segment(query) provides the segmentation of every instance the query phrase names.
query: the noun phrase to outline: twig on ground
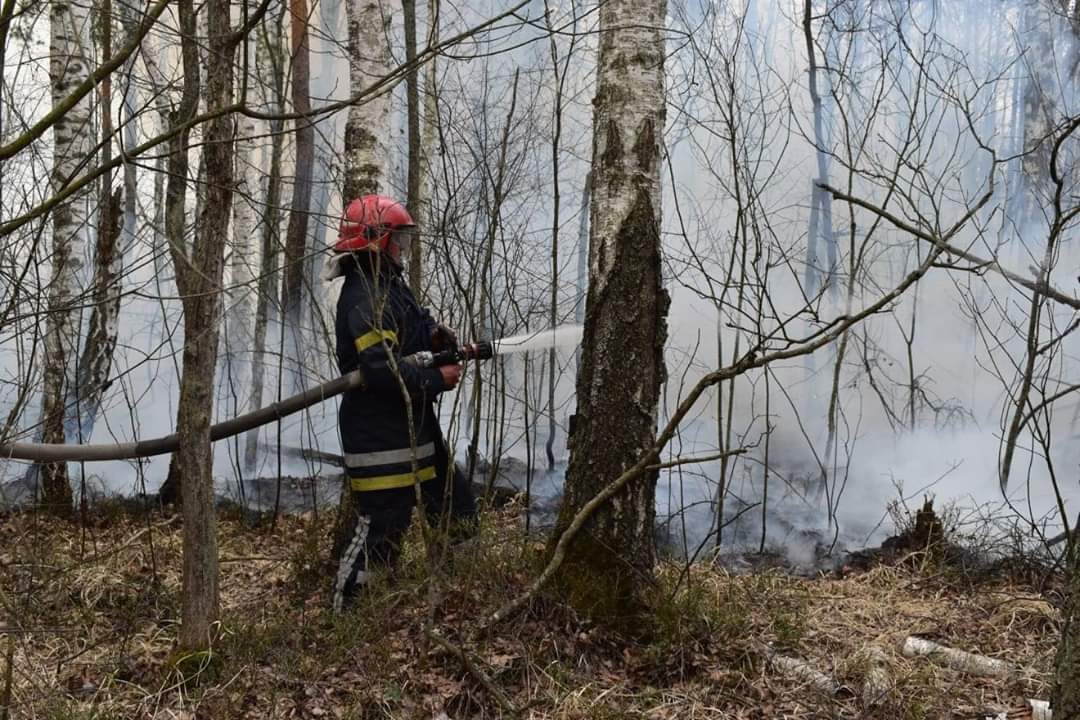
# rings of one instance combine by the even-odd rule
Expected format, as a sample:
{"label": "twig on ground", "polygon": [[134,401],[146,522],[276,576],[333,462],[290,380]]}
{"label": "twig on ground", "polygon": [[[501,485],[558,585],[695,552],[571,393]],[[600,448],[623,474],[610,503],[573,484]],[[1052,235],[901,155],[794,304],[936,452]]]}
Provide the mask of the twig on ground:
{"label": "twig on ground", "polygon": [[433,631],[428,630],[424,632],[430,639],[459,660],[466,671],[474,677],[495,700],[505,713],[515,718],[520,716],[520,711],[486,673],[481,670],[469,657],[465,651]]}

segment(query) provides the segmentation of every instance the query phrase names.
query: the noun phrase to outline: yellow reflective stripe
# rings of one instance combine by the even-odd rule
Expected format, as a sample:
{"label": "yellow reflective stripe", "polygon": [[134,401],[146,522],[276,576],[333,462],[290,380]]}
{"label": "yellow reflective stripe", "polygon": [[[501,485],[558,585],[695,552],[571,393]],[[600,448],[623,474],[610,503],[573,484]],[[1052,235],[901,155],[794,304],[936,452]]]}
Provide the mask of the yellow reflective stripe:
{"label": "yellow reflective stripe", "polygon": [[358,337],[355,341],[355,346],[358,352],[363,352],[369,348],[380,342],[385,341],[396,344],[397,340],[396,332],[389,330],[373,330]]}
{"label": "yellow reflective stripe", "polygon": [[351,478],[351,490],[361,492],[412,486],[417,478],[421,481],[434,479],[436,475],[436,469],[434,466],[421,469],[415,474],[407,473],[360,478]]}

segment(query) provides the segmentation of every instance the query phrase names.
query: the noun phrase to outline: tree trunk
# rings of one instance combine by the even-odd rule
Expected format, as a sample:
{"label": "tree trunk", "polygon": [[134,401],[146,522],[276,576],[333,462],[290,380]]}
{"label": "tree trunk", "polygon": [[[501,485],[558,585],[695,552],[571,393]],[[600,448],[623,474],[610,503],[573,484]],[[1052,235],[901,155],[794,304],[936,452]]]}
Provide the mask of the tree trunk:
{"label": "tree trunk", "polygon": [[[184,313],[184,351],[177,428],[181,443],[176,456],[177,473],[182,477],[183,549],[182,608],[179,644],[182,649],[204,649],[213,639],[219,606],[217,548],[210,435],[215,371],[219,338],[223,268],[233,190],[233,118],[225,113],[208,122],[204,151],[207,185],[205,200],[196,221],[195,238],[190,254],[185,255],[182,246],[172,248]],[[208,41],[206,107],[210,114],[230,104],[233,96],[233,53],[236,41],[231,37],[229,0],[208,0],[206,5]],[[190,0],[180,2],[183,25],[194,20]],[[194,36],[185,35],[184,62],[187,73]]]}
{"label": "tree trunk", "polygon": [[[314,131],[309,117],[298,117],[295,121],[295,175],[289,220],[286,233],[282,295],[282,309],[283,331],[290,340],[288,350],[296,353],[296,368],[302,367],[300,325],[305,269],[304,257],[306,253],[314,161]],[[310,60],[307,0],[290,0],[290,23],[293,111],[305,116],[311,112],[310,91]]]}
{"label": "tree trunk", "polygon": [[[416,27],[416,0],[402,0],[406,62],[411,65],[406,75],[408,160],[407,173],[407,191],[406,206],[415,219],[420,217],[421,209],[419,205],[422,179],[422,159],[419,86],[419,78],[417,69],[413,64],[417,54]],[[422,265],[423,249],[419,237],[410,246],[408,261],[409,285],[418,298],[422,293],[423,270]]]}
{"label": "tree trunk", "polygon": [[[250,356],[254,318],[254,304],[258,259],[254,242],[258,220],[257,207],[261,204],[260,191],[260,178],[262,172],[257,159],[259,125],[253,117],[241,116],[238,122],[235,159],[236,195],[233,204],[233,226],[230,269],[230,301],[224,336],[226,362],[229,376],[238,388],[245,388],[249,379]],[[252,108],[257,105],[255,87],[258,81],[255,52],[256,40],[252,36],[244,46],[243,76],[238,84],[238,89]],[[239,412],[247,398],[238,398],[236,410]]]}
{"label": "tree trunk", "polygon": [[[422,225],[426,222],[434,222],[434,215],[431,210],[431,191],[426,181],[431,163],[431,154],[435,146],[438,124],[437,57],[433,56],[427,62],[425,69],[425,92],[423,102],[424,109],[422,131],[418,149],[418,182],[415,199],[410,201],[414,219]],[[434,46],[439,39],[440,0],[428,0],[427,13],[428,31],[427,46]],[[417,275],[422,275],[423,261],[425,248],[421,240],[422,236],[413,245],[419,248],[414,251],[414,258],[409,262],[415,262],[418,268]],[[422,304],[427,297],[421,276],[419,285],[411,285]],[[415,281],[410,270],[410,283]]]}
{"label": "tree trunk", "polygon": [[[387,139],[390,133],[389,94],[383,93],[378,96],[365,98],[364,103],[351,105],[346,123],[345,136],[345,178],[343,192],[343,207],[350,200],[365,194],[378,193],[383,186],[387,151]],[[389,74],[390,54],[388,39],[390,16],[384,13],[378,0],[348,0],[348,21],[350,68],[350,94],[355,96],[381,78]]]}
{"label": "tree trunk", "polygon": [[[613,0],[600,7],[601,39],[594,113],[594,134],[589,278],[581,369],[577,384],[578,410],[571,442],[564,501],[553,537],[557,539],[576,513],[610,481],[650,452],[655,439],[660,389],[665,376],[663,354],[669,298],[662,284],[660,245],[660,141],[664,128],[664,46],[665,0]],[[556,577],[556,586],[573,606],[616,628],[631,629],[647,605],[646,588],[654,566],[653,536],[656,471],[629,485],[595,515],[568,546],[566,558]]]}
{"label": "tree trunk", "polygon": [[[76,369],[80,344],[80,313],[72,307],[81,292],[87,251],[91,192],[89,185],[53,209],[53,247],[48,302],[49,311],[45,331],[45,360],[42,405],[42,442],[64,443],[66,425],[70,426],[76,408],[67,408],[67,399],[77,387]],[[54,105],[61,103],[75,87],[86,80],[92,70],[91,27],[88,5],[55,0],[51,6],[50,78]],[[52,181],[56,191],[92,161],[91,97],[88,93],[55,123]],[[60,514],[70,513],[72,498],[66,464],[56,463],[41,468],[42,498],[45,507]]]}
{"label": "tree trunk", "polygon": [[[559,250],[560,206],[561,202],[560,171],[560,147],[562,134],[563,96],[564,85],[569,66],[569,57],[561,73],[556,31],[552,24],[552,12],[545,2],[545,21],[549,34],[549,49],[554,77],[554,105],[552,119],[552,224],[550,300],[549,305],[549,325],[553,330],[558,323]],[[547,409],[548,435],[545,448],[549,473],[553,471],[555,462],[554,449],[556,430],[555,410],[557,350],[553,345],[548,351],[548,405]],[[572,44],[568,55],[572,53]]]}
{"label": "tree trunk", "polygon": [[1063,621],[1062,633],[1056,659],[1054,685],[1051,706],[1056,717],[1069,718],[1080,717],[1080,545],[1074,531],[1070,535],[1066,563],[1066,596],[1063,611]]}
{"label": "tree trunk", "polygon": [[123,248],[121,244],[121,223],[124,212],[122,191],[118,188],[110,195],[105,196],[99,210],[99,224],[95,255],[95,275],[92,302],[93,306],[78,374],[79,380],[77,389],[79,421],[77,440],[82,443],[89,439],[105,391],[110,383],[110,374],[118,332],[123,266]]}
{"label": "tree trunk", "polygon": [[[385,183],[386,141],[390,134],[389,95],[384,93],[376,97],[368,97],[362,104],[350,106],[345,131],[345,175],[343,191],[343,206],[356,197],[379,192]],[[361,92],[375,81],[389,73],[390,55],[388,40],[390,17],[382,11],[378,0],[348,0],[348,21],[350,64],[350,93],[354,96]],[[353,512],[348,477],[344,474],[334,533],[333,558],[337,560],[347,544],[348,520]]]}
{"label": "tree trunk", "polygon": [[[272,292],[277,279],[280,248],[280,229],[283,140],[283,120],[271,119],[268,124],[271,144],[265,208],[261,226],[260,267],[252,355],[252,378],[250,408],[262,408],[265,383],[266,338],[271,317],[277,313],[276,295]],[[260,84],[269,89],[270,96],[263,100],[271,112],[280,112],[284,105],[284,61],[282,51],[281,23],[277,22],[275,32],[266,32],[256,48],[257,65],[260,70],[266,69],[271,73],[270,80]],[[257,465],[260,430],[256,428],[247,433],[244,466],[245,472],[252,472]]]}
{"label": "tree trunk", "polygon": [[1024,227],[1033,222],[1046,227],[1039,210],[1047,204],[1051,193],[1051,156],[1052,136],[1057,119],[1058,97],[1054,40],[1052,36],[1053,13],[1038,0],[1029,0],[1022,11],[1024,36],[1030,49],[1021,66],[1028,73],[1023,96],[1023,126],[1022,187],[1019,198],[1020,214],[1016,221],[1018,227]]}
{"label": "tree trunk", "polygon": [[[829,134],[826,122],[826,110],[822,96],[818,88],[818,71],[812,29],[812,0],[804,0],[803,27],[808,57],[808,86],[812,105],[814,125],[814,136],[817,176],[810,184],[811,204],[808,226],[806,267],[804,277],[805,292],[811,299],[824,289],[834,289],[833,276],[836,270],[836,252],[831,211],[831,198],[816,184],[829,182]],[[826,261],[823,265],[819,255],[819,241],[826,251]],[[824,98],[829,99],[828,87]]]}
{"label": "tree trunk", "polygon": [[[180,277],[188,262],[185,232],[187,213],[187,179],[190,163],[188,152],[190,144],[190,129],[182,129],[169,139],[168,176],[165,192],[165,239],[172,258],[178,286],[181,292]],[[180,25],[183,84],[179,105],[171,111],[169,121],[170,129],[184,127],[194,118],[198,109],[201,88],[200,62],[196,36],[197,24],[192,0],[181,0],[177,5]],[[158,498],[163,505],[175,503],[181,496],[181,474],[178,453],[171,456],[167,477],[159,489]],[[183,391],[183,380],[181,380],[181,395]]]}
{"label": "tree trunk", "polygon": [[[122,194],[120,190],[112,191],[112,171],[107,171],[102,175],[98,206],[98,229],[94,255],[94,271],[92,309],[78,371],[78,385],[68,396],[76,401],[78,420],[76,439],[82,444],[90,438],[104,393],[110,383],[109,375],[117,341],[123,264],[123,249],[120,244],[121,224],[123,212]],[[109,76],[101,83],[101,163],[107,167],[112,159],[112,84]],[[110,62],[112,51],[112,0],[104,0],[99,11],[99,22],[103,63]]]}
{"label": "tree trunk", "polygon": [[[577,264],[575,286],[575,295],[574,318],[577,325],[583,325],[585,316],[585,307],[588,282],[589,211],[589,200],[592,190],[592,173],[590,170],[586,175],[582,191],[578,233]],[[581,344],[575,349],[575,381],[580,372],[582,362],[581,357]]]}
{"label": "tree trunk", "polygon": [[[344,0],[319,0],[317,20],[313,25],[311,54],[313,66],[310,90],[315,113],[342,89],[339,68],[340,39],[336,37],[343,22]],[[332,308],[318,296],[322,283],[325,256],[320,252],[336,239],[337,229],[332,221],[323,223],[313,219],[313,227],[308,233],[314,249],[306,257],[305,286],[307,293],[306,312],[304,316],[316,334],[321,333],[326,340],[316,339],[308,348],[315,356],[309,360],[312,367],[323,367],[333,370],[333,358],[322,350],[332,334]],[[336,122],[325,123],[328,131],[316,132],[311,206],[316,213],[327,213],[331,205],[331,197],[336,197],[338,190],[337,183],[332,179],[341,151],[336,139]]]}

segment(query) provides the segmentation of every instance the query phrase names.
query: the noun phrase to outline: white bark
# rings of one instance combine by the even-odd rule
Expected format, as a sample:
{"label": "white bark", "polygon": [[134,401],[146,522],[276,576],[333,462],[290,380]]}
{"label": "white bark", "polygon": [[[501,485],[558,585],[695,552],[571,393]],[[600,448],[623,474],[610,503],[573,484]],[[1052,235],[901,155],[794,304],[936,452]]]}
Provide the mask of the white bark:
{"label": "white bark", "polygon": [[[44,442],[65,442],[65,424],[71,425],[71,417],[64,407],[67,393],[77,385],[76,370],[80,339],[80,314],[71,308],[84,288],[84,275],[89,236],[91,185],[56,206],[53,212],[53,243],[51,261],[52,274],[48,295],[49,314],[46,322],[44,384],[42,404],[43,436]],[[88,5],[55,0],[51,4],[50,75],[54,105],[64,100],[91,72],[93,58],[90,41],[91,24]],[[53,189],[58,190],[68,179],[86,172],[93,146],[90,97],[88,93],[54,124]],[[45,485],[47,494],[51,488],[61,491],[67,480],[63,465],[46,469]],[[55,483],[49,478],[55,474],[58,478]]]}
{"label": "white bark", "polygon": [[[233,227],[230,263],[230,290],[225,339],[225,356],[229,366],[229,376],[238,388],[244,387],[248,372],[254,327],[257,270],[259,266],[259,255],[255,239],[258,223],[257,205],[259,201],[260,177],[263,173],[258,161],[258,136],[264,133],[263,122],[241,114],[238,121],[235,157],[236,194],[233,205]],[[256,89],[258,78],[255,41],[247,45],[248,62],[247,69],[248,74],[245,99],[250,106],[257,106]]]}
{"label": "white bark", "polygon": [[770,648],[764,647],[763,652],[767,656],[770,667],[776,672],[802,684],[812,687],[818,692],[828,695],[833,695],[839,690],[840,686],[838,682],[830,676],[821,672],[803,660],[779,654]]}
{"label": "white bark", "polygon": [[1017,669],[1008,662],[947,647],[922,638],[911,636],[906,639],[901,652],[906,657],[926,657],[932,661],[967,674],[990,677],[1004,677],[1015,673]]}
{"label": "white bark", "polygon": [[121,193],[118,189],[111,195],[105,197],[97,212],[99,222],[94,260],[94,286],[91,298],[93,306],[84,342],[81,360],[78,364],[78,381],[74,388],[68,387],[67,397],[69,403],[77,403],[75,413],[77,422],[73,423],[74,440],[85,442],[90,437],[109,381],[118,334],[124,253],[121,234],[123,211]]}
{"label": "white bark", "polygon": [[866,667],[862,683],[861,694],[864,707],[869,708],[881,703],[887,696],[893,685],[891,668],[888,657],[882,649],[873,645],[866,647],[862,654]]}
{"label": "white bark", "polygon": [[[436,128],[439,121],[438,112],[438,93],[437,56],[433,56],[425,67],[425,83],[422,120],[423,128],[420,152],[421,172],[420,189],[416,205],[418,212],[426,212],[428,217],[433,216],[429,209],[431,191],[428,180],[431,166],[431,154],[436,142]],[[439,30],[440,0],[428,0],[428,29],[427,45],[432,46],[438,43],[440,35]]]}
{"label": "white bark", "polygon": [[1024,707],[1013,710],[1009,710],[1003,711],[993,716],[986,716],[986,720],[1052,720],[1053,716],[1049,702],[1035,699],[1029,699]]}
{"label": "white bark", "polygon": [[[577,409],[562,507],[554,536],[561,538],[580,510],[605,490],[609,478],[619,476],[650,451],[655,441],[660,392],[665,376],[664,349],[669,298],[663,286],[660,199],[661,140],[665,127],[664,78],[666,1],[662,0],[610,0],[600,6],[600,43],[594,112],[589,280],[581,368],[577,383]],[[654,569],[655,470],[620,489],[590,520],[589,538],[569,544],[558,577],[570,602],[602,620],[625,621],[641,612],[647,603],[643,589]]]}
{"label": "white bark", "polygon": [[[654,218],[660,218],[660,166],[658,162],[638,162],[645,156],[646,144],[656,147],[664,127],[645,127],[663,117],[664,93],[663,55],[666,3],[661,0],[619,0],[602,3],[600,13],[600,27],[606,28],[601,37],[599,76],[606,79],[595,100],[594,185],[591,209],[591,236],[595,246],[590,248],[590,279],[598,295],[604,293],[610,270],[620,262],[618,237],[635,204],[639,187],[646,186],[654,206]],[[618,94],[617,102],[600,96],[605,91]]]}
{"label": "white bark", "polygon": [[[345,130],[345,169],[344,202],[364,194],[377,192],[384,187],[387,151],[390,123],[390,98],[388,92],[382,92],[350,107]],[[390,9],[379,0],[348,0],[348,23],[350,66],[350,93],[354,97],[390,73],[391,59],[388,37],[391,16]]]}

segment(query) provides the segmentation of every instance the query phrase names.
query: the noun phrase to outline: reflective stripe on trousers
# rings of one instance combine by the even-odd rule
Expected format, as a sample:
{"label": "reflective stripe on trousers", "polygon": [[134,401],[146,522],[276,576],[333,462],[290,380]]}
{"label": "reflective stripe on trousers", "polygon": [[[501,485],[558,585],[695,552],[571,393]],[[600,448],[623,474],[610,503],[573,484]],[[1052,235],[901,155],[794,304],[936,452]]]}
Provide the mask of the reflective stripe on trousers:
{"label": "reflective stripe on trousers", "polygon": [[340,559],[335,585],[333,604],[335,611],[339,611],[343,609],[345,597],[345,591],[351,577],[356,570],[355,584],[362,585],[366,579],[367,572],[356,568],[356,562],[366,543],[370,524],[370,517],[365,515],[358,515],[356,527],[351,541]]}

